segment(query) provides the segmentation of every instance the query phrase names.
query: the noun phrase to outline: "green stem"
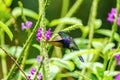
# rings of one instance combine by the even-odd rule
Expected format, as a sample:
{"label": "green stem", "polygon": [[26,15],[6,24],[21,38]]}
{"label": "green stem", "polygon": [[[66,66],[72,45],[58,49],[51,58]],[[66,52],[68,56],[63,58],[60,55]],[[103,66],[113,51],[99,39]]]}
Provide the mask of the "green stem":
{"label": "green stem", "polygon": [[75,71],[75,73],[80,74],[78,75],[82,77],[86,80],[92,80],[90,79],[89,78],[78,71]]}
{"label": "green stem", "polygon": [[35,74],[34,80],[38,79],[37,78],[37,74],[38,75],[40,70],[42,66],[44,61],[44,57],[42,57],[42,59],[38,68],[37,72]]}
{"label": "green stem", "polygon": [[110,70],[110,69],[113,64],[113,55],[110,59],[107,70],[111,71]]}
{"label": "green stem", "polygon": [[89,31],[89,40],[88,49],[92,48],[91,47],[94,34],[94,22],[96,18],[97,13],[98,1],[100,0],[93,0],[92,6],[91,9],[88,23]]}
{"label": "green stem", "polygon": [[[4,51],[5,54],[8,55],[12,59],[12,61],[14,61],[15,64],[16,64],[16,65],[23,74],[27,78],[26,74],[24,72],[21,68],[20,65],[16,61],[9,53],[7,53],[7,51],[0,46],[0,47]],[[7,79],[4,79],[7,80]],[[6,78],[6,77],[5,77]]]}
{"label": "green stem", "polygon": [[114,60],[111,66],[110,71],[114,71],[114,70],[116,66],[116,60]]}
{"label": "green stem", "polygon": [[21,9],[21,15],[24,22],[28,21],[27,20],[24,14],[23,13],[23,5],[21,1],[18,1],[18,3]]}
{"label": "green stem", "polygon": [[[2,68],[3,74],[3,78],[6,78],[7,74],[7,67],[6,60],[6,56],[3,52],[3,54],[1,54],[1,58]],[[5,44],[4,36],[5,38],[3,29],[0,29],[1,36],[0,34],[1,47],[2,46],[4,46]]]}
{"label": "green stem", "polygon": [[[80,6],[83,0],[77,0],[72,7],[67,13],[65,16],[66,17],[70,17],[75,13],[78,8],[80,8]],[[64,26],[64,24],[61,24],[57,26],[54,32],[56,33],[57,32],[61,30]]]}
{"label": "green stem", "polygon": [[110,39],[109,43],[110,42],[112,42],[114,38],[115,33],[117,30],[117,23],[118,15],[120,14],[118,14],[120,11],[120,0],[117,0],[116,5],[116,11],[115,20],[112,26],[112,31]]}
{"label": "green stem", "polygon": [[2,67],[3,75],[4,80],[5,79],[7,75],[7,67],[6,58],[6,54],[4,53],[2,53],[1,58]]}
{"label": "green stem", "polygon": [[[93,0],[91,9],[88,22],[89,32],[89,40],[88,49],[90,49],[92,44],[93,37],[94,33],[94,22],[96,18],[97,13],[97,9],[99,0]],[[83,71],[87,71],[86,70],[86,68],[84,68]],[[89,55],[88,58],[86,59],[89,59]],[[91,74],[89,73],[88,73],[89,75]],[[84,72],[84,73],[85,73],[86,72]]]}
{"label": "green stem", "polygon": [[108,59],[106,54],[104,57],[104,72],[106,70]]}
{"label": "green stem", "polygon": [[70,0],[62,0],[63,2],[62,1],[62,6],[61,17],[64,17],[68,10],[69,6],[69,4]]}
{"label": "green stem", "polygon": [[[23,60],[22,61],[21,68],[24,70],[26,60],[28,56],[28,52],[30,47],[30,44],[29,44],[26,49],[24,53]],[[22,80],[22,75],[19,75],[18,80]]]}
{"label": "green stem", "polygon": [[79,7],[80,9],[80,6],[83,0],[77,0],[72,7],[65,16],[66,17],[70,17],[76,12]]}
{"label": "green stem", "polygon": [[[40,14],[37,22],[33,30],[30,35],[26,41],[25,46],[24,44],[23,49],[20,55],[17,60],[17,62],[20,62],[23,57],[25,49],[26,49],[29,44],[31,44],[31,41],[35,38],[33,38],[36,33],[37,30],[39,26],[39,24],[41,20],[41,16]],[[7,77],[7,80],[10,80],[13,76],[13,75],[16,70],[16,65],[15,63],[12,67],[12,68],[9,73]]]}

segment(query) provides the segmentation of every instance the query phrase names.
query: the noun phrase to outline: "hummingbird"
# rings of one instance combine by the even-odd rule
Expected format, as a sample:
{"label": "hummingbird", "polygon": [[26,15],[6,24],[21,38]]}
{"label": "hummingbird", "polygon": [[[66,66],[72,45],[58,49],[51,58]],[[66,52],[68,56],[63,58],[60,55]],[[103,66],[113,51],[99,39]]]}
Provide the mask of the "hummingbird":
{"label": "hummingbird", "polygon": [[[52,41],[46,41],[49,43],[54,45],[55,46],[56,46],[63,48],[67,48],[71,50],[69,51],[72,51],[79,50],[79,49],[77,45],[73,39],[73,38],[63,31],[58,32],[59,36],[60,34],[61,39],[60,40]],[[84,60],[82,56],[78,56],[79,59],[83,62],[84,62]]]}

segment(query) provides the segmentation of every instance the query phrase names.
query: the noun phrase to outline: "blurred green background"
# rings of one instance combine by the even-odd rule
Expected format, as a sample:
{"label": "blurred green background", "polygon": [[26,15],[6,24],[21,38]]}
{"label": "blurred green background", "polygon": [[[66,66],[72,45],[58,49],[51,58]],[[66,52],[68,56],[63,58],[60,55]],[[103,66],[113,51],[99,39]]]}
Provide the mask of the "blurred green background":
{"label": "blurred green background", "polygon": [[[108,23],[106,19],[107,19],[108,12],[110,12],[111,8],[116,6],[116,0],[100,0],[99,2],[97,14],[97,18],[102,20],[102,27],[100,28],[104,28],[111,29],[111,25],[109,22]],[[64,0],[50,0],[50,4],[48,6],[46,10],[46,17],[49,21],[53,21],[52,20],[60,18],[61,13],[61,9],[62,1]],[[83,0],[83,2],[81,6],[75,13],[72,17],[76,17],[80,19],[81,19],[83,24],[86,25],[88,21],[89,15],[90,10],[91,6],[93,0]],[[21,2],[23,3],[24,8],[32,9],[34,11],[38,13],[38,0],[20,0]],[[26,32],[21,30],[21,24],[22,20],[20,16],[18,19],[17,17],[17,22],[19,26],[19,33],[18,35],[19,45],[23,46],[23,43],[24,45],[26,38],[27,40],[27,36]],[[39,54],[37,50],[34,49],[33,51],[33,47],[31,47],[30,52],[31,56],[30,54],[30,57],[37,57],[35,56]],[[13,0],[13,2],[11,6],[10,6],[13,10],[16,7],[18,7],[18,2],[19,0],[17,0]],[[6,44],[10,45],[12,45],[10,46],[15,45],[15,41],[13,39],[13,42],[10,41],[7,35],[6,37]],[[72,31],[73,33],[71,34],[73,38],[74,37],[80,37],[78,33],[78,35],[76,35],[76,31]],[[73,5],[76,0],[70,0],[70,4],[69,8]],[[33,21],[34,25],[35,23],[37,21],[30,18],[26,18],[29,20]],[[14,31],[14,27],[10,27],[13,33],[15,33]],[[38,42],[36,40],[35,37],[33,42],[36,43]],[[97,37],[99,37],[99,35],[94,35]],[[8,57],[8,61],[11,61],[9,58]],[[7,62],[9,63],[11,62]],[[1,73],[1,69],[0,71]]]}
{"label": "blurred green background", "polygon": [[[102,21],[102,27],[100,28],[104,28],[111,29],[111,25],[107,20],[107,16],[109,11],[110,13],[111,8],[116,6],[116,0],[100,0],[98,5],[97,18],[97,19],[101,19]],[[56,19],[60,18],[61,14],[61,10],[62,2],[64,0],[50,0],[50,2],[46,10],[46,17],[49,21],[49,22],[55,19]],[[82,20],[83,25],[86,26],[88,21],[89,15],[90,10],[91,6],[93,0],[83,0],[83,2],[80,7],[74,14],[72,17],[76,17]],[[32,10],[36,12],[37,14],[38,12],[38,0],[21,0],[23,4],[24,8],[27,8]],[[17,20],[17,22],[19,25],[19,29],[20,31],[18,35],[19,45],[23,46],[22,45],[24,44],[27,37],[26,33],[25,31],[21,31],[21,23],[22,21],[20,16]],[[79,32],[77,31],[79,30],[75,30],[73,31],[69,34],[73,37],[80,37],[80,34],[76,34],[76,31]],[[11,6],[12,9],[18,6],[18,0],[13,0],[13,2]],[[70,3],[69,10],[75,2],[77,0],[70,0]],[[8,39],[8,37],[6,41],[9,44],[14,45],[15,42],[13,40],[12,44]],[[35,20],[28,18],[26,19],[31,20],[32,20],[35,25],[36,20]],[[38,53],[36,52],[31,49],[29,50],[31,50],[30,53]],[[101,37],[101,35],[95,34],[95,37]],[[13,30],[12,32],[14,33],[14,30],[12,26],[11,29]],[[35,38],[34,39],[35,44],[37,42]],[[30,54],[33,56],[37,56],[34,54],[34,55]],[[53,26],[52,28],[54,28]]]}

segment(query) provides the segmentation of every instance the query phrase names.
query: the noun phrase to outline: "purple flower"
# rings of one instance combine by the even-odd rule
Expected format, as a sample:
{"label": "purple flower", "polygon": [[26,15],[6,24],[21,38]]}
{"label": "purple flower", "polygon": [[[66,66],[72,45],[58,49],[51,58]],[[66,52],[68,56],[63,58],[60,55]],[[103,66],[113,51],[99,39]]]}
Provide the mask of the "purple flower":
{"label": "purple flower", "polygon": [[26,21],[26,26],[27,28],[31,28],[32,26],[32,22],[30,21]]}
{"label": "purple flower", "polygon": [[40,72],[37,77],[38,80],[42,80],[42,74]]}
{"label": "purple flower", "polygon": [[33,75],[36,73],[36,69],[34,68],[33,67],[30,71],[30,74]]}
{"label": "purple flower", "polygon": [[112,23],[113,22],[114,22],[115,17],[116,13],[116,9],[114,8],[112,8],[110,13],[108,13],[108,17],[107,20]]}
{"label": "purple flower", "polygon": [[28,80],[32,80],[31,76],[29,74],[27,77]]}
{"label": "purple flower", "polygon": [[31,28],[32,26],[32,22],[30,21],[26,21],[26,23],[23,23],[22,21],[21,26],[22,26],[21,29],[24,30],[28,28]]}
{"label": "purple flower", "polygon": [[51,38],[51,28],[50,28],[46,31],[45,35],[47,41],[48,40]]}
{"label": "purple flower", "polygon": [[37,59],[37,60],[39,64],[41,60],[41,56],[39,55],[38,54]]}
{"label": "purple flower", "polygon": [[36,39],[39,43],[42,37],[42,33],[43,29],[41,28],[39,28],[36,35]]}
{"label": "purple flower", "polygon": [[119,54],[114,57],[118,60],[118,64],[120,67],[120,54]]}
{"label": "purple flower", "polygon": [[120,73],[116,75],[114,80],[120,80]]}
{"label": "purple flower", "polygon": [[119,13],[117,24],[118,22],[118,26],[120,26],[120,15]]}

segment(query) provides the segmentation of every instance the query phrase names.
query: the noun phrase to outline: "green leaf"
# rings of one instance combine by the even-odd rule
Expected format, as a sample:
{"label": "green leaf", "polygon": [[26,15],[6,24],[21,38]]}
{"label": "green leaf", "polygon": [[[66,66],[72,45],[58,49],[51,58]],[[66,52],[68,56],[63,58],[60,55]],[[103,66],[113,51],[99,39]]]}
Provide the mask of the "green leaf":
{"label": "green leaf", "polygon": [[83,49],[87,47],[86,43],[87,45],[89,41],[87,40],[89,39],[79,38],[74,38],[75,41],[80,49]]}
{"label": "green leaf", "polygon": [[104,45],[102,44],[104,43],[100,42],[94,41],[92,44],[95,49],[100,50],[102,49]]}
{"label": "green leaf", "polygon": [[[110,37],[111,35],[111,30],[103,29],[98,29],[100,30],[96,30],[95,33],[97,33]],[[119,37],[120,37],[118,33],[115,33],[114,38],[115,40],[119,41]]]}
{"label": "green leaf", "polygon": [[59,73],[58,76],[62,78],[63,76],[63,78],[66,77],[71,77],[69,76],[76,78],[78,78],[78,75],[74,72],[67,72],[65,73]]}
{"label": "green leaf", "polygon": [[51,80],[54,80],[55,77],[60,70],[58,66],[51,64],[50,65],[50,74]]}
{"label": "green leaf", "polygon": [[9,48],[8,46],[9,52],[9,53],[17,58],[18,58],[22,50],[22,47],[19,46],[15,47],[17,46],[13,46]]}
{"label": "green leaf", "polygon": [[95,29],[99,29],[101,27],[102,23],[103,22],[99,19],[96,19],[94,23]]}
{"label": "green leaf", "polygon": [[101,78],[104,76],[104,72],[103,68],[102,68],[98,66],[96,67],[97,71],[97,75],[98,73]]}
{"label": "green leaf", "polygon": [[114,80],[112,76],[110,76],[106,75],[103,80]]}
{"label": "green leaf", "polygon": [[50,24],[50,26],[55,26],[59,24],[64,24],[62,23],[67,24],[82,24],[82,21],[81,20],[74,17],[70,18],[66,17],[65,18],[57,19],[53,20]]}
{"label": "green leaf", "polygon": [[40,45],[36,44],[33,44],[32,46],[39,50],[40,50]]}
{"label": "green leaf", "polygon": [[113,48],[115,45],[114,43],[110,43],[106,45],[103,50],[103,53],[105,53]]}
{"label": "green leaf", "polygon": [[[38,18],[38,14],[35,12],[29,9],[23,8],[23,13],[24,15],[32,18],[37,20]],[[17,7],[12,10],[12,15],[15,17],[17,17],[21,15],[21,8],[19,7]]]}
{"label": "green leaf", "polygon": [[34,58],[26,60],[25,64],[37,64],[38,63],[36,58]]}
{"label": "green leaf", "polygon": [[6,26],[8,25],[6,25],[2,22],[0,20],[0,27],[6,32],[12,42],[13,38],[13,35],[9,28]]}
{"label": "green leaf", "polygon": [[63,67],[71,71],[74,70],[75,66],[74,66],[73,62],[69,61],[65,61],[61,59],[55,58],[51,58],[52,62],[53,60],[55,65],[56,64],[58,66]]}
{"label": "green leaf", "polygon": [[91,49],[87,50],[85,50],[75,51],[69,54],[65,54],[63,58],[63,60],[67,60],[75,58],[83,54],[96,54],[97,52],[97,50]]}
{"label": "green leaf", "polygon": [[4,0],[7,6],[10,6],[11,5],[13,0]]}

